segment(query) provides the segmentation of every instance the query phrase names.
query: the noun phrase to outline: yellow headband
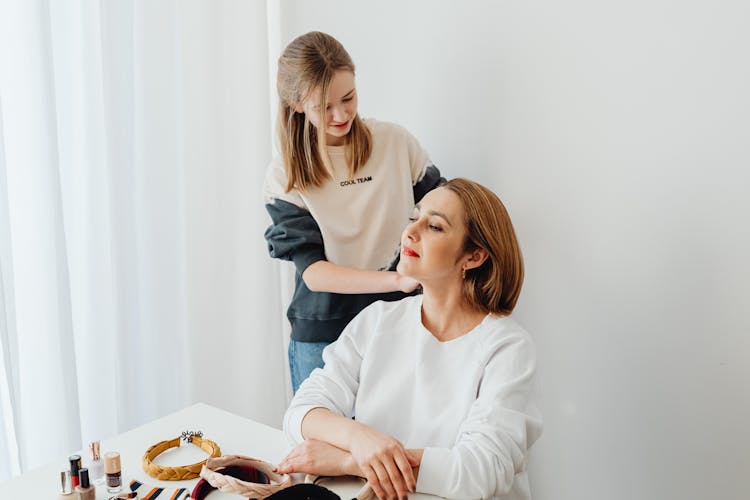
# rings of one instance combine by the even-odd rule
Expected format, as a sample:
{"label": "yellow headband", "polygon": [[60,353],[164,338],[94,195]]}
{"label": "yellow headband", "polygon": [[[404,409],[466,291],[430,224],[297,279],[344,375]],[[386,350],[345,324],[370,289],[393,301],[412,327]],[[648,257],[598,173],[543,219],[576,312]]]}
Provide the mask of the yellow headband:
{"label": "yellow headband", "polygon": [[168,467],[154,464],[153,461],[156,457],[168,449],[179,446],[182,439],[199,447],[208,453],[210,458],[220,457],[221,453],[219,446],[215,442],[202,438],[202,432],[189,432],[183,432],[181,437],[166,441],[162,441],[149,447],[143,457],[142,462],[143,469],[150,476],[162,480],[183,480],[192,479],[198,477],[202,467],[206,462],[206,460],[190,465],[184,466]]}

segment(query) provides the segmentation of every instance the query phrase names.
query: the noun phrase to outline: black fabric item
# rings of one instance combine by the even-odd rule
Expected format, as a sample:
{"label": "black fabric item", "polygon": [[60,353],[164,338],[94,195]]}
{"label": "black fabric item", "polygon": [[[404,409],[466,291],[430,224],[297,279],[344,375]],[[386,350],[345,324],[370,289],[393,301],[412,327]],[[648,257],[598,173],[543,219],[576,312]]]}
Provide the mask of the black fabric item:
{"label": "black fabric item", "polygon": [[277,199],[265,206],[272,220],[273,224],[267,228],[264,234],[268,247],[270,257],[294,261],[298,273],[302,273],[308,266],[317,261],[326,259],[322,235],[318,224],[309,211],[291,203]]}
{"label": "black fabric item", "polygon": [[427,167],[424,175],[413,187],[413,194],[415,203],[419,203],[425,194],[446,182],[446,179],[441,176],[439,170],[433,165]]}
{"label": "black fabric item", "polygon": [[337,494],[327,488],[313,484],[298,484],[284,489],[266,498],[265,500],[341,500]]}

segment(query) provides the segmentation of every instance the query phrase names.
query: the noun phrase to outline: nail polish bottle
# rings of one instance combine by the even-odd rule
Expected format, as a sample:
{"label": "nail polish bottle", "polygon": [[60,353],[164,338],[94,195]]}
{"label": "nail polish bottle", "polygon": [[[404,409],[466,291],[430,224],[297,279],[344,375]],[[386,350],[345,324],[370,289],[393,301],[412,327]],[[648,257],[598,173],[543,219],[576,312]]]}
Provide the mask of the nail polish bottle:
{"label": "nail polish bottle", "polygon": [[89,470],[86,468],[79,469],[80,483],[76,490],[79,496],[79,500],[95,500],[95,487],[90,484],[89,477]]}
{"label": "nail polish bottle", "polygon": [[79,484],[79,477],[78,473],[82,465],[80,455],[69,455],[70,471],[72,488],[75,489]]}
{"label": "nail polish bottle", "polygon": [[71,478],[70,470],[65,470],[60,472],[60,479],[61,483],[60,485],[59,500],[73,500],[74,496],[72,491]]}
{"label": "nail polish bottle", "polygon": [[101,458],[100,451],[100,441],[95,441],[90,443],[89,447],[91,454],[91,460],[88,466],[90,480],[96,485],[101,485],[104,481],[104,464]]}
{"label": "nail polish bottle", "polygon": [[120,491],[122,486],[121,481],[121,469],[120,454],[117,452],[107,452],[104,456],[107,490],[110,493],[115,493]]}

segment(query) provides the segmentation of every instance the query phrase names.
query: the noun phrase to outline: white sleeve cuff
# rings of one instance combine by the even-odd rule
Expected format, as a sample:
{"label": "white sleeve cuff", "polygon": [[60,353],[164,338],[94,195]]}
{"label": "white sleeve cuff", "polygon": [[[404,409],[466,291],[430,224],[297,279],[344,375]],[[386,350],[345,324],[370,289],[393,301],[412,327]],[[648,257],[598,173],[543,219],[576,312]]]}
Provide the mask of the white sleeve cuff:
{"label": "white sleeve cuff", "polygon": [[446,471],[450,469],[452,460],[450,448],[424,448],[417,481],[417,492],[442,496],[447,489],[444,484],[447,478]]}
{"label": "white sleeve cuff", "polygon": [[290,408],[285,415],[284,430],[288,437],[292,440],[294,444],[298,444],[304,441],[301,430],[301,424],[308,412],[315,408],[322,407],[319,405],[303,405],[296,407]]}

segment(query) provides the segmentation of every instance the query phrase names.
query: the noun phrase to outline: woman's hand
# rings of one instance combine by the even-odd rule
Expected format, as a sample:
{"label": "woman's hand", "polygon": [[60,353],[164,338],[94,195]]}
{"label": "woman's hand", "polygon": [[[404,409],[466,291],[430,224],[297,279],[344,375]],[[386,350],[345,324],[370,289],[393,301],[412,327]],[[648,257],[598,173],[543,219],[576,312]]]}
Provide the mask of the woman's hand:
{"label": "woman's hand", "polygon": [[416,481],[411,467],[418,465],[414,456],[410,456],[400,442],[394,438],[376,431],[366,426],[361,426],[352,438],[350,451],[363,476],[366,477],[375,494],[381,499],[388,498],[408,498],[408,492],[414,492],[416,485]]}
{"label": "woman's hand", "polygon": [[399,290],[404,293],[410,293],[417,289],[420,285],[420,283],[414,279],[400,274],[397,274],[397,285]]}
{"label": "woman's hand", "polygon": [[325,442],[314,439],[307,439],[295,447],[277,466],[276,472],[280,474],[301,473],[328,476],[355,475],[363,476],[350,453]]}

